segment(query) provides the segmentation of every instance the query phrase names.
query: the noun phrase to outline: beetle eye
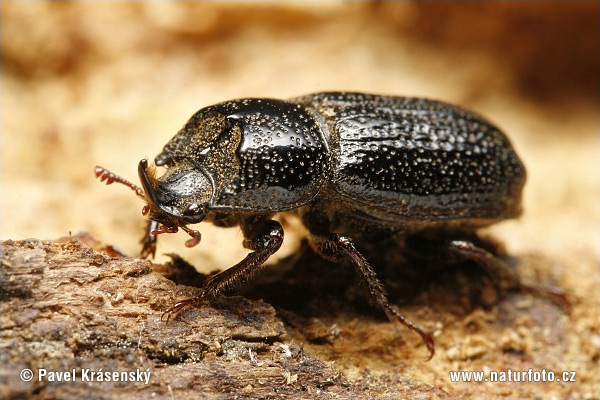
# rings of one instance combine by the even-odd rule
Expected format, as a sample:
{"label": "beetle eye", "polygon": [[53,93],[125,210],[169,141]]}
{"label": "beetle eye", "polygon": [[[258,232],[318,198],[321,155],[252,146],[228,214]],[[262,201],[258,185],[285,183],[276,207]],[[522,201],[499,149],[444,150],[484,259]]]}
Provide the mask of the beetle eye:
{"label": "beetle eye", "polygon": [[182,216],[184,220],[188,223],[199,223],[205,218],[206,214],[202,208],[197,203],[193,203],[188,207],[184,211]]}
{"label": "beetle eye", "polygon": [[198,204],[194,203],[195,204],[191,204],[184,212],[184,215],[194,215],[199,213],[200,211],[201,213],[201,209]]}

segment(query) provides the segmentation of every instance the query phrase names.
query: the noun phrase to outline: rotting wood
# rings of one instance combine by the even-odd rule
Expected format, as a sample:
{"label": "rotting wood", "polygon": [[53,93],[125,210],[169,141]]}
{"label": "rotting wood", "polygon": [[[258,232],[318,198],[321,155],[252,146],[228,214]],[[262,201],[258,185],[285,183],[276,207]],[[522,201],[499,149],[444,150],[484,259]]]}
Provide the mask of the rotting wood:
{"label": "rotting wood", "polygon": [[[569,329],[569,315],[547,300],[520,293],[500,293],[496,303],[484,295],[478,300],[474,293],[486,294],[490,289],[473,272],[445,270],[413,295],[405,295],[411,285],[389,275],[386,279],[392,300],[417,323],[435,332],[437,353],[432,361],[424,362],[426,353],[419,338],[391,323],[366,304],[354,282],[353,270],[330,265],[307,254],[296,257],[287,273],[281,274],[291,260],[283,260],[235,296],[218,298],[200,306],[186,309],[168,323],[161,319],[162,313],[176,302],[196,293],[198,289],[182,283],[198,284],[202,278],[189,271],[126,256],[84,234],[55,241],[26,240],[1,242],[1,276],[2,302],[0,356],[0,387],[3,398],[109,398],[415,398],[473,397],[474,393],[489,398],[512,397],[526,393],[537,396],[589,397],[599,350],[581,329],[593,335],[593,325]],[[449,370],[487,370],[542,368],[555,371],[576,370],[578,380],[575,384],[534,382],[517,385],[498,384],[482,387],[471,382],[449,382]],[[83,382],[21,381],[18,374],[25,368],[64,371],[151,371],[150,382]],[[548,262],[538,255],[522,258],[521,274],[533,276],[547,270]],[[575,312],[583,307],[575,296]]]}
{"label": "rotting wood", "polygon": [[[233,392],[243,397],[316,397],[318,390],[344,396],[349,388],[339,373],[329,365],[304,353],[301,346],[286,339],[286,332],[273,307],[262,301],[253,301],[237,296],[220,298],[203,307],[185,309],[178,318],[167,323],[161,320],[162,312],[178,299],[194,294],[194,288],[175,284],[153,270],[152,264],[144,260],[111,256],[95,251],[74,238],[63,243],[35,240],[2,242],[2,398],[168,398],[173,394],[178,398],[229,398]],[[78,376],[84,368],[96,371],[152,371],[148,385],[143,382],[36,382],[39,368],[51,371],[71,371],[74,367]],[[24,368],[30,368],[37,376],[31,382],[22,382],[18,373]]]}

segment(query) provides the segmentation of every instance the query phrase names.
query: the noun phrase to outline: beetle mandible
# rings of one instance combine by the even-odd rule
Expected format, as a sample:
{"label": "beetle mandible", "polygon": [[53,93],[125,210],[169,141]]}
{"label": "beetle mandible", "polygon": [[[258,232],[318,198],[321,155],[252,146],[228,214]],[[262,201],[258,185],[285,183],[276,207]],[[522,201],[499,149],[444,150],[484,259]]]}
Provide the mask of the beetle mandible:
{"label": "beetle mandible", "polygon": [[155,168],[144,159],[138,165],[141,188],[101,167],[96,167],[96,176],[110,184],[115,181],[130,186],[146,203],[142,212],[149,219],[141,256],[155,255],[157,234],[176,232],[180,227],[192,237],[185,243],[190,247],[200,242],[201,234],[187,226],[207,220],[220,227],[240,226],[244,236],[243,245],[251,251],[241,262],[207,279],[196,297],[182,301],[166,312],[170,314],[188,305],[222,293],[259,270],[266,260],[280,248],[284,235],[282,226],[272,218],[279,212],[292,212],[299,217],[308,230],[310,246],[325,259],[334,261],[349,260],[366,286],[371,300],[393,320],[397,320],[421,336],[433,357],[433,337],[408,320],[389,304],[383,287],[369,263],[353,243],[355,239],[368,240],[372,231],[401,236],[426,231],[457,237],[501,220],[516,217],[521,213],[521,195],[526,176],[525,169],[506,136],[492,124],[473,112],[446,103],[424,99],[341,92],[311,94],[286,101],[252,98],[228,101],[198,110],[155,159],[155,165],[166,167],[166,172],[157,178]]}

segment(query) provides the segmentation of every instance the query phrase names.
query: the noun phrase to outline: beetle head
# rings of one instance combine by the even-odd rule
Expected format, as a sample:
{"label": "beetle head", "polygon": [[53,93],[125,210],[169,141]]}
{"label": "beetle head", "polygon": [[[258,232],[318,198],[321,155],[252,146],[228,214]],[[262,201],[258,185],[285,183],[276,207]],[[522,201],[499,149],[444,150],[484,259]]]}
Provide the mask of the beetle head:
{"label": "beetle head", "polygon": [[143,158],[137,166],[142,188],[100,166],[95,167],[95,176],[109,184],[118,182],[134,190],[139,197],[143,199],[146,203],[142,211],[149,219],[162,224],[153,234],[177,232],[179,227],[189,234],[192,238],[185,243],[190,247],[200,242],[201,234],[197,231],[191,230],[187,225],[201,222],[206,216],[208,206],[214,196],[214,184],[210,175],[201,167],[188,166],[183,163],[174,168],[170,168],[163,176],[157,179],[154,166],[149,166],[147,160]]}
{"label": "beetle head", "polygon": [[213,196],[214,186],[210,175],[196,166],[180,164],[176,167],[169,168],[166,173],[159,178],[155,177],[155,168],[148,165],[147,159],[142,159],[138,166],[138,171],[147,204],[144,208],[143,213],[152,219],[170,228],[180,227],[201,222],[206,217],[207,207]]}

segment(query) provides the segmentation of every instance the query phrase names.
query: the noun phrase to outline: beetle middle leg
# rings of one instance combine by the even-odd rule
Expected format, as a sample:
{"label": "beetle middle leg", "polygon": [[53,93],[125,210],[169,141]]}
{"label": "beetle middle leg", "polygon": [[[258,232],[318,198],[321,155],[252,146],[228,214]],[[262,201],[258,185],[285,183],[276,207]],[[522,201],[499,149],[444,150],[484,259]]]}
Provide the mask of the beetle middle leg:
{"label": "beetle middle leg", "polygon": [[401,314],[396,309],[390,305],[383,286],[377,277],[375,272],[367,260],[356,248],[352,240],[347,237],[336,234],[318,235],[312,234],[309,238],[309,242],[314,250],[326,259],[336,262],[340,261],[345,258],[351,262],[360,278],[362,283],[364,283],[368,291],[370,300],[377,306],[384,311],[390,320],[395,320],[399,322],[420,335],[430,353],[429,360],[433,357],[435,350],[432,336],[424,331]]}
{"label": "beetle middle leg", "polygon": [[181,301],[177,303],[163,314],[163,318],[166,314],[168,320],[172,314],[176,313],[188,305],[200,303],[208,298],[214,297],[224,292],[237,286],[244,281],[248,280],[256,273],[260,270],[266,260],[280,248],[283,241],[284,234],[283,229],[278,222],[264,216],[253,216],[244,219],[241,223],[241,226],[244,237],[243,245],[252,251],[239,263],[215,275],[211,276],[203,283],[200,294],[192,298]]}

